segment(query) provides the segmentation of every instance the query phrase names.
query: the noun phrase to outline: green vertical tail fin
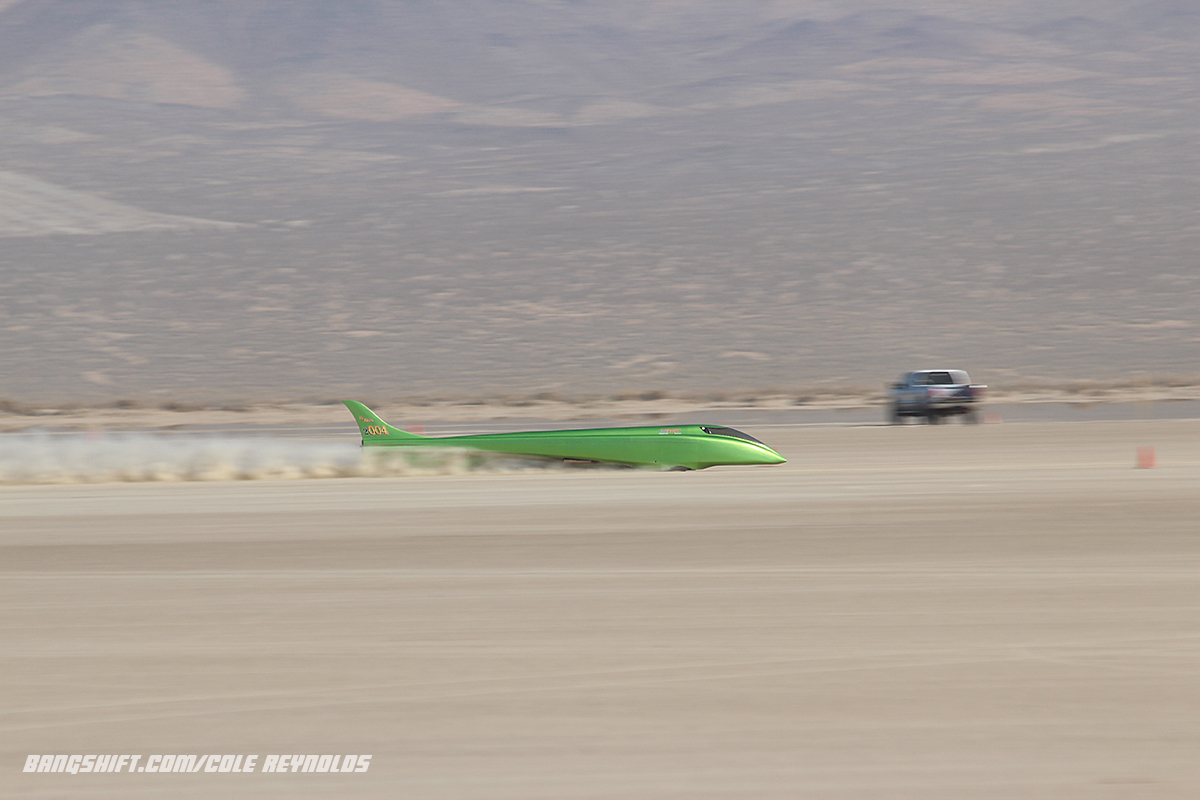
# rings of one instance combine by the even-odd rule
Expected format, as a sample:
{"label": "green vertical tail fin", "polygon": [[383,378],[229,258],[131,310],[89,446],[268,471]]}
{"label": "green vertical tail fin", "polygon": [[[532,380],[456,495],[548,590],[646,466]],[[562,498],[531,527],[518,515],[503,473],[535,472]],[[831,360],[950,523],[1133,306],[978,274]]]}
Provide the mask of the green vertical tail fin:
{"label": "green vertical tail fin", "polygon": [[347,400],[343,402],[354,416],[362,435],[364,445],[389,440],[401,440],[424,439],[425,437],[395,428],[384,421],[373,411],[361,403]]}

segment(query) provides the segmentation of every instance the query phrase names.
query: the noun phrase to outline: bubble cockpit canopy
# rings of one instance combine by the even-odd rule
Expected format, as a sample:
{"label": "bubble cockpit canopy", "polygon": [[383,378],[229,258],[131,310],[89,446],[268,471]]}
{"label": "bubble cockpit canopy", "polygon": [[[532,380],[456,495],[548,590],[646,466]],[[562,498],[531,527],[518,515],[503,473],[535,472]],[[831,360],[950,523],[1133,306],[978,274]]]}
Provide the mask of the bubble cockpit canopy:
{"label": "bubble cockpit canopy", "polygon": [[729,427],[702,426],[701,430],[708,434],[713,435],[725,436],[749,441],[760,445],[764,443],[745,433]]}

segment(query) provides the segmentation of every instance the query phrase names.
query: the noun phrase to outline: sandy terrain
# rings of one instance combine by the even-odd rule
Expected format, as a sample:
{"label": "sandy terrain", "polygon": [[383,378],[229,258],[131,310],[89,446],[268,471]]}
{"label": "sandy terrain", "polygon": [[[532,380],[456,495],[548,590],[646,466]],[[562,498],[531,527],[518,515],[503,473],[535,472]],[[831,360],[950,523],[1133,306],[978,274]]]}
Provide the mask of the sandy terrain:
{"label": "sandy terrain", "polygon": [[[1180,798],[1200,795],[1197,500],[1200,471],[1200,421],[775,428],[768,441],[791,459],[785,466],[671,474],[606,471],[521,472],[427,478],[0,488],[3,779],[12,797],[367,796],[417,798]],[[22,774],[29,753],[283,753],[373,754],[366,774]],[[1134,468],[1138,446],[1155,447],[1155,469]]]}

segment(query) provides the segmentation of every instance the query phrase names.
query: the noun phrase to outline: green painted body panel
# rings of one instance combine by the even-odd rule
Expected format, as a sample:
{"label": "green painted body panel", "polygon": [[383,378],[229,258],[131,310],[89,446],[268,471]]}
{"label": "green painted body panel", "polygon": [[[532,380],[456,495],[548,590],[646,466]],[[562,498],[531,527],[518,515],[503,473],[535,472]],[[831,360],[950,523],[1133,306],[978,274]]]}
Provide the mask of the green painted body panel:
{"label": "green painted body panel", "polygon": [[[787,461],[769,447],[736,431],[718,426],[685,425],[543,431],[438,437],[426,437],[394,428],[365,406],[354,401],[343,401],[360,426],[363,447],[446,447],[554,459],[603,462],[662,469],[678,468],[699,469],[721,465],[779,464]],[[725,435],[720,431],[731,431],[734,435]]]}

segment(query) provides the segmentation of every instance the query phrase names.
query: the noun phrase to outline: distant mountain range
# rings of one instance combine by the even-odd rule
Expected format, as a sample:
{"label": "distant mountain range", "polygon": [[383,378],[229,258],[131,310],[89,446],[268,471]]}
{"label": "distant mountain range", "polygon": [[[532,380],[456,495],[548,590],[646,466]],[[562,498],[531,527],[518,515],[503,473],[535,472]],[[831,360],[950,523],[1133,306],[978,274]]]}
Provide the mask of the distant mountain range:
{"label": "distant mountain range", "polygon": [[[1194,38],[1200,29],[1200,7],[1188,2],[996,4],[973,18],[936,13],[945,3],[907,3],[908,11],[868,3],[668,2],[414,2],[299,0],[188,1],[28,0],[0,6],[0,82],[6,97],[84,97],[178,105],[305,118],[309,115],[352,120],[392,120],[434,114],[493,124],[565,125],[620,120],[634,107],[639,113],[729,101],[729,86],[773,86],[826,77],[830,68],[885,58],[891,69],[913,75],[977,67],[996,58],[1035,64],[1093,52],[1142,50]],[[498,105],[516,113],[487,115]],[[838,15],[837,7],[862,9]]]}
{"label": "distant mountain range", "polygon": [[1200,334],[1198,118],[1200,6],[1189,2],[767,2],[604,2],[221,0],[0,0],[0,266],[9,288],[0,294],[7,339],[0,360],[12,396],[287,396],[355,390],[456,393],[878,383],[893,371],[952,361],[983,380],[1191,371]]}

